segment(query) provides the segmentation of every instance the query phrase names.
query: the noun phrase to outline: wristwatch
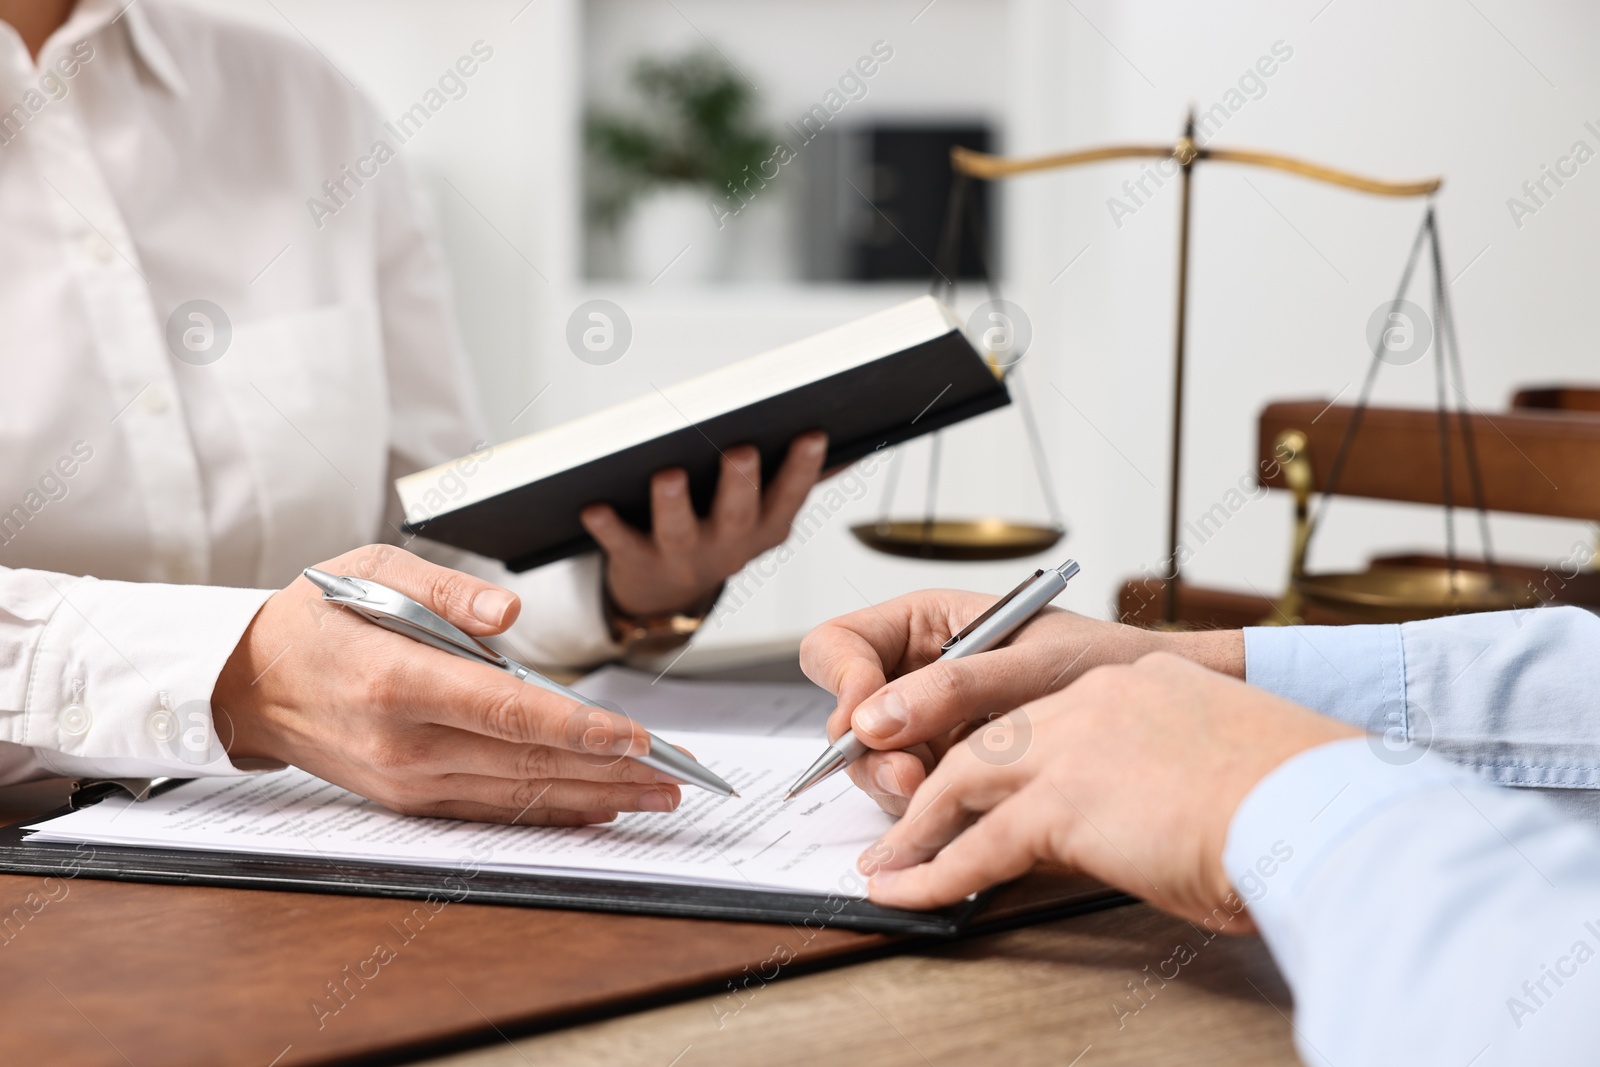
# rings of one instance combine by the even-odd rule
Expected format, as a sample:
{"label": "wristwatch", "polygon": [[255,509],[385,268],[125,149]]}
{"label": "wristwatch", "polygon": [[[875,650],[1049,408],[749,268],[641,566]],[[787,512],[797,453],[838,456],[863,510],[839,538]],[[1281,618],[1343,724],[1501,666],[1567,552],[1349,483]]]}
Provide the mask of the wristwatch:
{"label": "wristwatch", "polygon": [[603,615],[613,642],[621,647],[624,655],[652,655],[672,650],[686,643],[701,627],[720,597],[725,585],[721,584],[707,597],[689,609],[639,616],[629,613],[616,604],[608,585],[602,583]]}

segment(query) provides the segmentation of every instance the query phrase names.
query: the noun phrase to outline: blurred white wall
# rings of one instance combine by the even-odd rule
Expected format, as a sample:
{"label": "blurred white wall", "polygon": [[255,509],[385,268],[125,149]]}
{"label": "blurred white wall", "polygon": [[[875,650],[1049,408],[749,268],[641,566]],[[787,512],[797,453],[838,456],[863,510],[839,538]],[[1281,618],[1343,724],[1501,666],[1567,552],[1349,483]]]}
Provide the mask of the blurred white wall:
{"label": "blurred white wall", "polygon": [[[1593,240],[1600,231],[1600,163],[1588,164],[1519,229],[1505,202],[1580,139],[1600,151],[1600,84],[1590,57],[1600,38],[1600,8],[1576,0],[1542,4],[1309,0],[1302,3],[1079,3],[1065,20],[1069,143],[1170,138],[1187,103],[1209,108],[1280,41],[1294,53],[1215,135],[1212,144],[1267,147],[1374,176],[1447,178],[1437,201],[1470,394],[1485,411],[1503,407],[1518,383],[1600,379],[1591,323],[1597,276]],[[1218,500],[1251,463],[1255,414],[1268,398],[1352,395],[1370,358],[1363,332],[1369,313],[1392,294],[1423,205],[1353,194],[1284,175],[1217,164],[1196,177],[1190,330],[1190,423],[1183,516],[1197,516]],[[1054,225],[1070,250],[1089,244],[1061,324],[1059,373],[1072,376],[1085,395],[1079,405],[1127,459],[1075,414],[1067,415],[1065,449],[1096,473],[1091,506],[1075,508],[1082,533],[1076,551],[1122,575],[1138,560],[1159,558],[1165,499],[1132,470],[1162,486],[1166,471],[1165,374],[1171,343],[1176,183],[1116,227],[1105,204],[1139,167],[1110,165],[1048,181],[1061,196]],[[1287,560],[1288,503],[1276,495],[1246,507],[1195,557],[1193,577],[1241,588],[1278,589]],[[1319,537],[1312,558],[1318,567],[1357,566],[1374,550],[1443,544],[1438,511],[1402,505],[1340,503]],[[1579,524],[1502,517],[1494,524],[1502,554],[1554,559],[1587,533]],[[1428,405],[1433,397],[1432,360],[1384,369],[1378,399]],[[1045,266],[1021,263],[1020,281]]]}
{"label": "blurred white wall", "polygon": [[[1172,141],[1190,104],[1209,109],[1281,41],[1274,73],[1246,91],[1211,143],[1269,148],[1379,177],[1446,176],[1438,204],[1471,395],[1491,413],[1520,382],[1600,379],[1593,348],[1594,239],[1600,232],[1600,159],[1587,164],[1518,227],[1505,202],[1581,139],[1600,152],[1600,77],[1588,60],[1600,38],[1600,7],[1577,0],[1522,7],[1503,0],[1156,2],[1152,0],[768,0],[593,0],[461,0],[447,5],[416,0],[206,0],[213,6],[310,39],[390,112],[408,105],[478,38],[497,50],[470,90],[406,149],[435,197],[468,345],[496,431],[507,437],[567,418],[902,299],[916,287],[809,288],[773,283],[674,292],[651,286],[591,286],[580,279],[578,134],[584,91],[603,98],[637,49],[672,52],[710,38],[749,76],[776,118],[809,105],[873,39],[892,41],[896,57],[874,81],[860,116],[989,115],[1009,151],[1029,153],[1115,141]],[[1059,551],[1084,563],[1068,604],[1101,615],[1119,581],[1162,557],[1177,198],[1171,181],[1118,226],[1106,205],[1141,168],[1117,163],[1011,182],[1004,194],[1006,295],[1026,307],[1036,334],[1027,374],[1073,534]],[[1252,466],[1255,415],[1269,398],[1351,395],[1369,357],[1362,334],[1370,311],[1390,296],[1423,205],[1380,200],[1280,175],[1212,164],[1195,181],[1185,518],[1204,512]],[[847,523],[876,513],[877,486],[750,593],[706,640],[713,644],[797,634],[826,616],[925,584],[1005,588],[1025,564],[940,565],[876,558],[848,537]],[[942,499],[954,511],[1042,515],[1014,415],[1002,411],[947,434]],[[1192,577],[1238,588],[1279,589],[1287,558],[1289,507],[1277,495],[1249,504],[1195,554]],[[1373,551],[1440,546],[1442,525],[1435,510],[1348,501],[1332,512],[1313,557],[1320,567],[1356,565]],[[592,294],[617,300],[635,322],[633,349],[615,365],[594,368],[571,357],[562,338],[568,313]],[[1553,559],[1585,532],[1578,524],[1499,518],[1495,528],[1504,554]],[[1383,372],[1379,401],[1430,403],[1431,360]],[[920,500],[926,448],[907,447],[900,501]]]}

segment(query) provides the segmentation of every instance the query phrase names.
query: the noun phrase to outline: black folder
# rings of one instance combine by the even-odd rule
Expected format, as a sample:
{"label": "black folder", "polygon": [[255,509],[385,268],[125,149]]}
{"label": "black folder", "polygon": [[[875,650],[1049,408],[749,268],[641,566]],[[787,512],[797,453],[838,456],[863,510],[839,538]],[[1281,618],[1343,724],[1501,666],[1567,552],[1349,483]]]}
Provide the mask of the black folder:
{"label": "black folder", "polygon": [[[243,853],[30,841],[30,834],[19,825],[0,828],[0,873],[339,894],[769,923],[805,924],[889,933],[940,936],[955,936],[984,904],[981,896],[943,910],[921,912],[888,908],[844,896],[622,880],[583,876],[574,877]],[[27,821],[30,825],[70,813],[70,805]]]}

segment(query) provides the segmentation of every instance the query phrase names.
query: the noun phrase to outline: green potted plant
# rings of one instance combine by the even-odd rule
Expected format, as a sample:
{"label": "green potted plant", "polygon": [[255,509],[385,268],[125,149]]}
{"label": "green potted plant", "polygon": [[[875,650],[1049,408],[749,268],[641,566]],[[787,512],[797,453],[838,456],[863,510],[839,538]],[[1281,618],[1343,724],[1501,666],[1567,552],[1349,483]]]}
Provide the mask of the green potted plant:
{"label": "green potted plant", "polygon": [[778,139],[756,118],[752,88],[714,52],[699,49],[673,58],[644,57],[635,64],[630,82],[640,100],[628,113],[592,112],[585,131],[591,170],[586,184],[591,218],[602,229],[621,236],[629,274],[648,280],[671,263],[675,279],[718,275],[727,242],[719,239],[716,205],[739,205],[734,188],[747,195],[745,183],[772,154]]}

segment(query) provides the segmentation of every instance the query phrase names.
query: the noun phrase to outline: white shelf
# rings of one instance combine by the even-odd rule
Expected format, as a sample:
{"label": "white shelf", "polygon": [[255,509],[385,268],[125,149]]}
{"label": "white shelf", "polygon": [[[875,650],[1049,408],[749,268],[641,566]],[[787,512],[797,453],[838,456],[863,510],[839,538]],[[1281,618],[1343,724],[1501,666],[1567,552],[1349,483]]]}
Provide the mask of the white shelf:
{"label": "white shelf", "polygon": [[666,285],[597,280],[576,282],[573,289],[584,298],[604,298],[642,314],[688,316],[707,314],[745,316],[758,314],[794,318],[809,318],[838,311],[856,316],[928,293],[927,284],[906,282],[845,284],[768,283],[718,283]]}

